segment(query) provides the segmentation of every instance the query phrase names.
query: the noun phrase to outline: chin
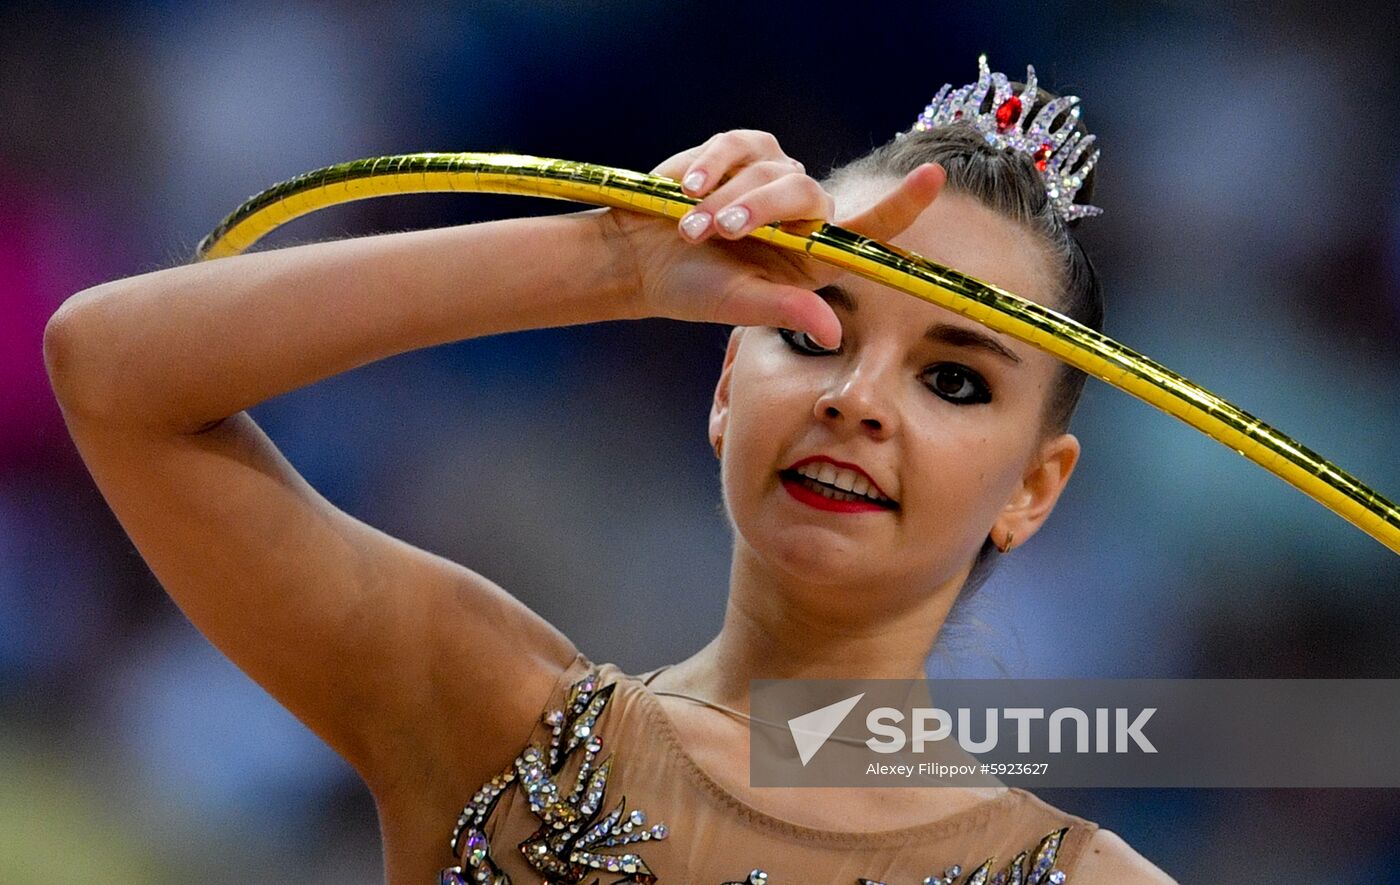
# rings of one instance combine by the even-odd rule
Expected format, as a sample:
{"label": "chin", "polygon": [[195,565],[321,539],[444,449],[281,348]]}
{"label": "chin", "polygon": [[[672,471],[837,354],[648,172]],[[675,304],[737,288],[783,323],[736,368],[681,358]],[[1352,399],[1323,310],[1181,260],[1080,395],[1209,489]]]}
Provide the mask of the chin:
{"label": "chin", "polygon": [[745,533],[745,538],[751,548],[775,569],[803,582],[815,585],[835,585],[866,582],[879,578],[879,557],[851,538],[834,529],[813,525],[787,525],[780,527],[768,527],[752,535]]}

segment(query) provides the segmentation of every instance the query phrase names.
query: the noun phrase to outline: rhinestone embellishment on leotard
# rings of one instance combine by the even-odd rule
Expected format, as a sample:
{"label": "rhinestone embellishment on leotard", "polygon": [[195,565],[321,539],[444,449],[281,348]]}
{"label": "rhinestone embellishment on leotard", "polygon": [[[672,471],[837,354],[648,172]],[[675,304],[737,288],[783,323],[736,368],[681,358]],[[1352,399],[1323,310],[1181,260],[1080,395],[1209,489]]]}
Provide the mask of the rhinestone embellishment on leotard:
{"label": "rhinestone embellishment on leotard", "polygon": [[[548,711],[542,719],[552,730],[547,749],[531,745],[472,797],[460,816],[449,844],[460,864],[441,871],[440,885],[479,883],[510,885],[511,879],[493,860],[484,830],[502,792],[514,781],[523,789],[530,809],[540,821],[538,829],[517,846],[525,860],[545,877],[545,883],[579,883],[593,871],[621,874],[614,882],[656,883],[656,877],[639,855],[630,852],[618,854],[602,851],[668,836],[667,827],[660,822],[647,827],[645,813],[637,808],[627,812],[625,796],[611,812],[600,816],[612,757],[597,762],[604,740],[594,729],[615,688],[615,683],[599,689],[596,670],[572,685],[565,709]],[[563,765],[581,749],[579,765],[568,793],[564,793]]]}
{"label": "rhinestone embellishment on leotard", "polygon": [[[464,807],[451,836],[449,847],[458,864],[441,870],[438,885],[511,885],[511,879],[495,862],[484,830],[502,795],[513,784],[523,790],[530,809],[539,821],[538,829],[516,846],[527,863],[543,876],[543,885],[576,885],[595,872],[620,874],[609,883],[658,883],[658,877],[638,854],[604,852],[641,842],[664,839],[670,834],[665,823],[647,824],[646,814],[640,809],[627,810],[625,795],[609,813],[601,815],[612,756],[598,762],[604,739],[595,729],[617,685],[600,686],[596,668],[571,686],[564,709],[549,710],[541,720],[552,729],[548,747],[527,746],[508,767],[485,783]],[[1003,869],[994,873],[995,858],[989,858],[965,876],[958,864],[923,879],[921,885],[1066,885],[1067,876],[1053,866],[1069,827],[1046,834],[1033,852],[1022,851]],[[770,885],[767,872],[753,868],[742,881],[726,881],[721,885]],[[570,788],[565,794],[563,768],[572,757],[580,760]],[[856,885],[886,885],[878,880],[859,878]],[[601,885],[602,880],[595,877],[588,885]]]}

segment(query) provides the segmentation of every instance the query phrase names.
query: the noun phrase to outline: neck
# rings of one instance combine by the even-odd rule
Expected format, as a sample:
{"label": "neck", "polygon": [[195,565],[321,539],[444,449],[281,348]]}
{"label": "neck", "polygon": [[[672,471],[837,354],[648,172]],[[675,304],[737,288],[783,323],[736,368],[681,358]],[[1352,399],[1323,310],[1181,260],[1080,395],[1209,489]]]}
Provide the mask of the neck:
{"label": "neck", "polygon": [[925,593],[912,594],[887,579],[863,584],[814,584],[770,568],[738,539],[731,567],[730,591],[722,630],[713,640],[693,656],[669,668],[652,683],[655,687],[694,695],[747,712],[750,679],[923,679],[926,661],[963,579],[961,575]]}

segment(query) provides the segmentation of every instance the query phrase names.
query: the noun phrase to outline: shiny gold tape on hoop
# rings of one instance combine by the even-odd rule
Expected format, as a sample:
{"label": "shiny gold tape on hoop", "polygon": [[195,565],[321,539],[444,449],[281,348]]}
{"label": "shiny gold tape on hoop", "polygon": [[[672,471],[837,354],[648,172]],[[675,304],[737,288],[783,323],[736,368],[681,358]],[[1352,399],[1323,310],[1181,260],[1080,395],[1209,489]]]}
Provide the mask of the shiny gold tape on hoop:
{"label": "shiny gold tape on hoop", "polygon": [[[1176,417],[1260,465],[1335,512],[1400,554],[1400,509],[1336,465],[1198,385],[1109,338],[1047,308],[923,258],[830,224],[795,224],[762,226],[749,234],[786,250],[806,252],[815,258],[938,305],[1037,348]],[[428,192],[479,192],[526,195],[623,208],[678,220],[697,202],[670,179],[592,164],[509,154],[473,153],[423,153],[358,160],[305,173],[251,197],[199,244],[197,260],[240,254],[275,228],[297,217],[331,205],[375,196]]]}

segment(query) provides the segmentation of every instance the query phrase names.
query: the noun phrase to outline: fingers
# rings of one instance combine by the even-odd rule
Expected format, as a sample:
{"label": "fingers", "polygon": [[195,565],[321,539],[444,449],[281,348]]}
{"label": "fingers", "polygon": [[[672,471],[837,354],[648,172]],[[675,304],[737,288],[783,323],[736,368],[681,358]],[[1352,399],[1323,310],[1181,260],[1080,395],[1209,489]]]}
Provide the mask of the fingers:
{"label": "fingers", "polygon": [[937,197],[946,182],[946,171],[937,163],[926,163],[913,170],[887,195],[870,208],[849,219],[837,221],[839,225],[876,240],[885,241],[905,230]]}
{"label": "fingers", "polygon": [[[736,206],[720,218],[725,223],[716,229],[716,216],[740,195],[787,174],[805,175],[805,166],[783,152],[775,136],[765,131],[741,129],[717,134],[703,144],[674,155],[653,169],[651,173],[678,179],[684,192],[702,199],[701,204],[681,220],[679,228],[685,238],[698,243],[716,234],[734,239],[742,237],[755,227],[773,220],[785,220],[781,213],[793,213],[785,217],[828,218],[834,209],[829,199],[811,184],[801,184],[799,195],[765,192],[762,199],[773,208],[760,213],[750,206]],[[765,220],[756,220],[761,213]]]}
{"label": "fingers", "polygon": [[728,239],[740,239],[759,226],[775,221],[798,219],[827,220],[834,212],[834,200],[817,182],[783,161],[762,161],[744,168],[680,220],[680,229],[686,238],[697,243],[716,235]]}
{"label": "fingers", "polygon": [[694,196],[704,196],[723,183],[736,168],[761,161],[782,161],[801,170],[801,164],[785,155],[775,136],[765,131],[741,129],[717,134],[701,146],[678,177],[685,191]]}

